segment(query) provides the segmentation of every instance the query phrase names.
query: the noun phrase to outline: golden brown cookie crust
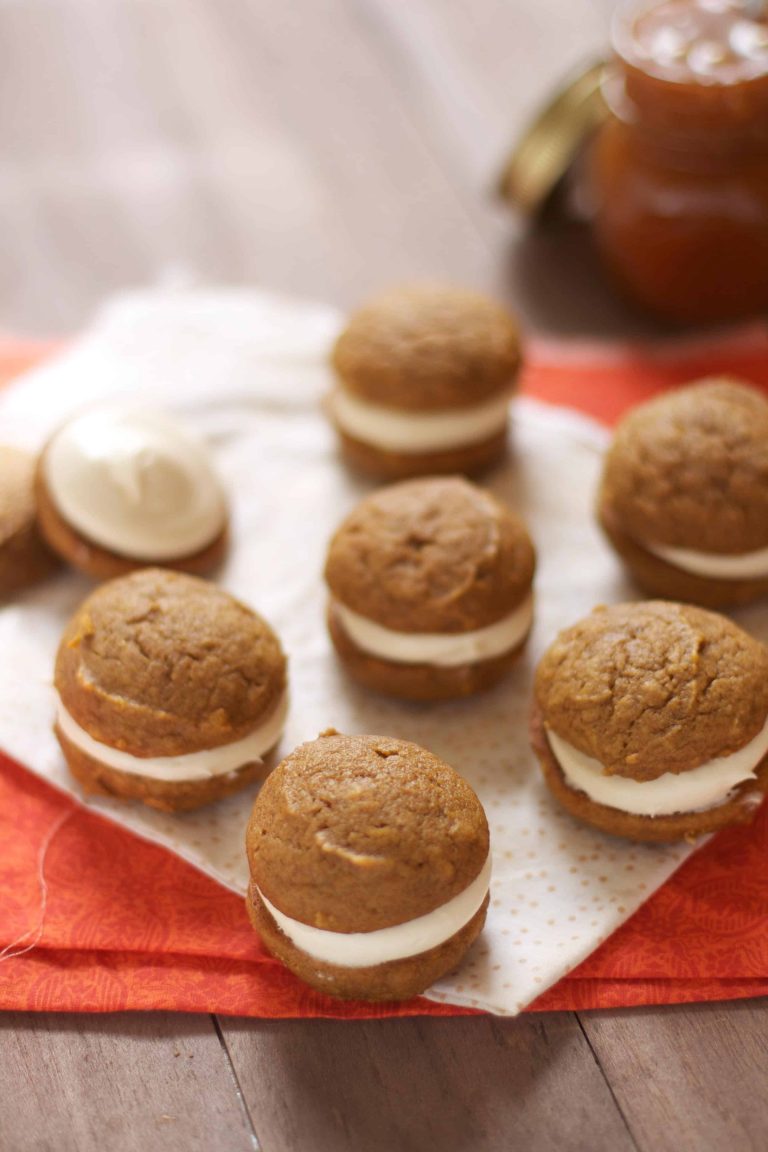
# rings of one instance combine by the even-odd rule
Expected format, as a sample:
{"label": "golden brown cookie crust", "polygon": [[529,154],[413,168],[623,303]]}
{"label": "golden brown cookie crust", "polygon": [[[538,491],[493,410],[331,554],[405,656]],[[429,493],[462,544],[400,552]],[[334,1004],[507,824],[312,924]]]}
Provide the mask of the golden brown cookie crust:
{"label": "golden brown cookie crust", "polygon": [[728,378],[703,381],[662,396],[632,410],[619,424],[605,461],[598,502],[602,517],[620,525],[623,533],[639,543],[672,546],[725,555],[744,553],[768,547],[768,400],[756,390]]}
{"label": "golden brown cookie crust", "polygon": [[[145,568],[146,561],[136,560],[105,549],[74,530],[61,516],[47,487],[41,457],[35,473],[35,495],[40,529],[48,544],[59,556],[73,567],[96,580],[109,580]],[[202,575],[212,572],[221,564],[227,553],[229,545],[229,527],[226,521],[220,532],[205,548],[187,556],[154,565],[186,573]]]}
{"label": "golden brown cookie crust", "polygon": [[326,930],[344,932],[374,931],[426,915],[466,889],[479,876],[489,853],[489,835],[485,813],[474,791],[453,769],[425,749],[405,741],[376,736],[345,736],[330,732],[297,748],[268,777],[255,803],[245,835],[251,879],[274,906],[289,917]]}
{"label": "golden brown cookie crust", "polygon": [[247,911],[253,925],[268,949],[307,984],[326,994],[347,999],[364,999],[372,1001],[408,999],[421,993],[456,966],[482,931],[489,901],[488,895],[476,914],[459,932],[437,947],[413,957],[372,967],[358,968],[345,968],[318,961],[296,947],[277,926],[251,884],[246,901]]}
{"label": "golden brown cookie crust", "polygon": [[535,552],[523,520],[489,493],[459,477],[431,478],[403,482],[375,492],[360,503],[337,530],[330,544],[324,576],[334,598],[346,607],[391,630],[407,632],[457,632],[481,629],[509,615],[529,593],[535,569]]}
{"label": "golden brown cookie crust", "polygon": [[731,754],[750,742],[762,729],[768,716],[768,649],[725,617],[693,606],[658,601],[602,607],[560,634],[539,662],[535,680],[535,697],[547,724],[564,739],[614,773],[641,781],[653,780],[666,773],[686,771],[712,759]]}
{"label": "golden brown cookie crust", "polygon": [[423,284],[395,288],[370,301],[351,316],[333,351],[332,364],[339,379],[350,392],[365,401],[407,411],[428,412],[479,404],[512,387],[519,369],[521,358],[519,333],[515,321],[502,307],[481,294],[448,286]]}
{"label": "golden brown cookie crust", "polygon": [[0,446],[0,600],[7,598],[53,573],[58,565],[58,559],[49,549],[41,536],[36,518],[34,491],[35,457],[14,447]]}
{"label": "golden brown cookie crust", "polygon": [[383,480],[396,480],[414,477],[456,474],[476,475],[499,463],[508,452],[508,430],[506,429],[487,439],[461,448],[423,454],[411,453],[397,453],[383,450],[350,437],[335,423],[343,455],[347,463],[364,475]]}
{"label": "golden brown cookie crust", "polygon": [[690,841],[728,826],[751,823],[768,789],[768,755],[755,767],[756,779],[743,782],[734,789],[729,799],[718,806],[704,811],[653,817],[627,813],[593,801],[584,793],[573,789],[567,782],[549,744],[540,707],[534,703],[531,716],[531,742],[547,785],[553,795],[572,816],[605,832],[637,841],[656,842]]}
{"label": "golden brown cookie crust", "polygon": [[134,800],[158,810],[170,813],[193,810],[224,798],[263,778],[269,771],[269,752],[261,759],[224,774],[201,780],[187,781],[165,781],[117,770],[88,755],[69,741],[57,723],[54,731],[73,777],[78,781],[86,795],[107,796],[124,800]]}
{"label": "golden brown cookie crust", "polygon": [[286,661],[276,635],[261,617],[221,589],[194,577],[161,569],[145,569],[102,585],[81,605],[64,632],[56,660],[55,686],[63,703],[76,722],[96,740],[138,756],[175,756],[231,743],[247,736],[271,714],[286,690]]}
{"label": "golden brown cookie crust", "polygon": [[411,665],[383,660],[363,651],[349,638],[332,604],[328,607],[327,622],[330,635],[335,649],[350,675],[358,682],[371,689],[396,698],[417,702],[435,702],[466,697],[488,690],[500,682],[515,665],[526,647],[527,635],[517,647],[498,657],[452,667],[441,667],[425,664]]}
{"label": "golden brown cookie crust", "polygon": [[768,596],[768,576],[762,579],[740,580],[706,578],[683,570],[648,551],[621,531],[608,508],[603,505],[598,514],[600,525],[636,583],[647,593],[667,599],[688,602],[710,608],[717,608],[746,604]]}

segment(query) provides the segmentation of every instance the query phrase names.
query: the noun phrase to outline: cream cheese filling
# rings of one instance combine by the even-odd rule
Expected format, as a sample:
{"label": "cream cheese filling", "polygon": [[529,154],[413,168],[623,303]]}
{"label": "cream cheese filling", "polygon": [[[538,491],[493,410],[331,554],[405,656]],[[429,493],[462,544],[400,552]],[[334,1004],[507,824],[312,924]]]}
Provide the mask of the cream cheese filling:
{"label": "cream cheese filling", "polygon": [[163,415],[135,408],[110,406],[89,410],[64,425],[52,438],[43,456],[44,475],[49,496],[68,525],[99,546],[138,561],[157,562],[177,559],[203,550],[222,532],[226,521],[226,502],[206,447]]}
{"label": "cream cheese filling", "polygon": [[508,392],[476,406],[439,412],[412,412],[398,411],[361,400],[339,386],[331,395],[329,401],[332,412],[340,428],[351,437],[381,450],[402,453],[438,452],[480,443],[505,429],[508,416],[510,397]]}
{"label": "cream cheese filling", "polygon": [[583,792],[594,802],[631,814],[652,817],[708,810],[722,804],[737,785],[755,777],[755,769],[768,751],[768,719],[762,729],[750,742],[732,754],[710,760],[690,770],[679,773],[667,773],[651,781],[638,781],[614,774],[606,774],[604,766],[597,760],[576,749],[547,726],[547,737],[552,751],[568,784],[576,790]]}
{"label": "cream cheese filling", "polygon": [[346,633],[358,648],[369,654],[388,661],[406,664],[427,664],[439,667],[453,667],[497,657],[513,650],[523,641],[531,627],[533,616],[533,595],[529,594],[512,613],[493,624],[479,630],[456,633],[408,633],[388,629],[346,607],[336,600],[332,600],[332,607]]}
{"label": "cream cheese filling", "polygon": [[768,578],[768,547],[741,554],[719,554],[702,552],[695,550],[648,543],[643,546],[653,554],[668,563],[684,571],[707,578],[729,580]]}
{"label": "cream cheese filling", "polygon": [[469,886],[442,906],[418,918],[393,926],[368,932],[339,932],[320,929],[291,918],[281,912],[257,889],[260,898],[277,925],[296,947],[317,961],[347,968],[362,968],[404,959],[421,954],[444,943],[469,923],[482,905],[489,890],[491,871],[490,853],[480,873]]}
{"label": "cream cheese filling", "polygon": [[181,783],[199,781],[227,774],[259,760],[276,745],[282,733],[288,710],[288,693],[286,692],[265,722],[245,737],[231,743],[182,755],[150,758],[139,757],[97,741],[78,724],[59,699],[57,711],[57,723],[64,736],[83,753],[112,769],[134,775],[168,782]]}

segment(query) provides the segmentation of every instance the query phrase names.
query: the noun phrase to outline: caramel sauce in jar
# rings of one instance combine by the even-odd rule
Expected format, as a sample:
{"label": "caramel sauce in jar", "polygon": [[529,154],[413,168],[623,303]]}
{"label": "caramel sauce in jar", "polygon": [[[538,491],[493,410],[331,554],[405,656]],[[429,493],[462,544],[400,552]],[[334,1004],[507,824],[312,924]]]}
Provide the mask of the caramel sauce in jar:
{"label": "caramel sauce in jar", "polygon": [[589,167],[595,201],[595,231],[601,254],[616,283],[637,302],[659,316],[681,323],[715,323],[768,311],[768,0],[649,0],[621,7],[612,28],[615,62],[606,79],[605,94],[612,112],[595,139]]}

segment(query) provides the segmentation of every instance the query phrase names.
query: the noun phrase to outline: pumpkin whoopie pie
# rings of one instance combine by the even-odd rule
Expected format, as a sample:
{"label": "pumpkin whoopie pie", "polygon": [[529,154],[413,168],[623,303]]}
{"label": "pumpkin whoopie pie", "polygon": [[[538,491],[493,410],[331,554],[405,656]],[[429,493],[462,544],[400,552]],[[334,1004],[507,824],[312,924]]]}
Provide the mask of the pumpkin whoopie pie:
{"label": "pumpkin whoopie pie", "polygon": [[47,542],[64,560],[95,579],[109,579],[151,564],[196,573],[207,573],[220,563],[227,549],[228,517],[226,498],[205,446],[165,415],[134,407],[110,404],[84,410],[59,428],[44,447],[37,469],[36,489],[39,523]]}
{"label": "pumpkin whoopie pie", "polygon": [[43,540],[37,524],[34,494],[35,456],[13,447],[0,446],[0,600],[5,600],[51,574],[58,565],[58,558],[49,549]]}
{"label": "pumpkin whoopie pie", "polygon": [[713,606],[742,603],[768,595],[768,399],[753,388],[731,379],[710,379],[674,391],[634,409],[619,425],[605,461],[598,502],[598,516],[602,527],[638,584],[651,594]]}
{"label": "pumpkin whoopie pie", "polygon": [[267,947],[306,983],[333,996],[371,1000],[404,999],[417,995],[457,965],[483,928],[489,897],[490,865],[488,824],[482,807],[472,788],[447,764],[417,745],[388,737],[339,735],[332,730],[296,749],[276,768],[259,793],[247,828],[246,843],[251,879],[247,901],[248,914]]}
{"label": "pumpkin whoopie pie", "polygon": [[535,552],[523,520],[492,495],[460,477],[435,477],[402,482],[379,490],[363,500],[338,529],[329,546],[325,574],[330,593],[327,622],[333,643],[349,673],[366,686],[405,699],[430,701],[469,695],[494,685],[505,675],[524,647],[533,619],[532,581],[535,567]]}
{"label": "pumpkin whoopie pie", "polygon": [[509,402],[522,361],[517,323],[504,309],[485,296],[459,288],[436,285],[416,285],[393,289],[374,299],[353,314],[333,349],[332,364],[337,382],[327,404],[347,460],[367,473],[390,479],[438,473],[473,472],[496,462],[506,451]]}
{"label": "pumpkin whoopie pie", "polygon": [[263,757],[278,744],[287,711],[286,661],[275,633],[259,615],[224,591],[200,579],[161,569],[145,569],[103,584],[81,605],[64,632],[56,658],[55,677],[58,705],[55,732],[72,773],[86,792],[136,800],[166,811],[190,810],[235,792],[267,772]]}
{"label": "pumpkin whoopie pie", "polygon": [[731,824],[750,822],[768,787],[768,648],[723,616],[697,607],[661,601],[649,601],[600,608],[558,636],[537,667],[531,738],[549,789],[572,815],[605,831],[642,841],[688,840]]}

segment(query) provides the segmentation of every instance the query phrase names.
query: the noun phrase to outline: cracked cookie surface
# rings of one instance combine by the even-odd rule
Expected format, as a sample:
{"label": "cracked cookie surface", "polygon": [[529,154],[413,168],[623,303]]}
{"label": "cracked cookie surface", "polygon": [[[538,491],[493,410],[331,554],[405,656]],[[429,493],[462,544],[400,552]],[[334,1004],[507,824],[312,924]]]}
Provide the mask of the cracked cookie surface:
{"label": "cracked cookie surface", "polygon": [[607,771],[642,781],[655,779],[667,772],[683,772],[717,757],[729,755],[753,740],[768,718],[768,649],[725,617],[696,607],[661,601],[650,601],[597,608],[592,614],[560,634],[544,655],[536,671],[535,696],[544,723],[576,748],[599,761]]}
{"label": "cracked cookie surface", "polygon": [[176,756],[237,741],[247,735],[268,716],[286,689],[286,663],[279,641],[269,625],[248,607],[206,581],[161,569],[145,569],[102,585],[84,602],[65,629],[56,660],[55,685],[63,703],[78,724],[97,740],[139,756]]}
{"label": "cracked cookie surface", "polygon": [[536,564],[534,549],[523,520],[488,492],[456,476],[408,481],[379,490],[361,502],[341,525],[331,541],[325,571],[326,580],[333,596],[346,607],[394,631],[425,633],[475,630],[496,622],[514,609],[529,592]]}
{"label": "cracked cookie surface", "polygon": [[683,388],[637,407],[620,422],[605,461],[598,504],[601,520],[640,543],[657,544],[719,554],[740,554],[768,547],[768,400],[756,390],[731,379],[710,379]]}
{"label": "cracked cookie surface", "polygon": [[481,294],[449,286],[424,284],[395,288],[377,297],[354,313],[337,341],[332,356],[333,368],[346,389],[368,402],[407,411],[422,412],[472,406],[510,388],[521,364],[520,341],[516,323],[502,307]]}
{"label": "cracked cookie surface", "polygon": [[252,879],[270,902],[289,917],[324,929],[341,932],[367,932],[390,926],[427,914],[465,889],[480,873],[489,851],[489,833],[484,811],[472,788],[447,764],[416,744],[387,737],[341,735],[332,731],[296,749],[272,772],[256,800],[247,831],[246,843]]}

